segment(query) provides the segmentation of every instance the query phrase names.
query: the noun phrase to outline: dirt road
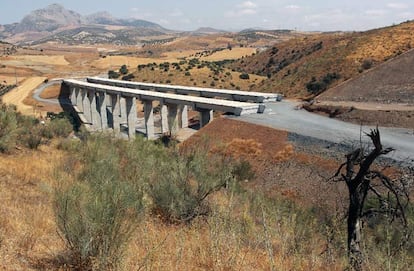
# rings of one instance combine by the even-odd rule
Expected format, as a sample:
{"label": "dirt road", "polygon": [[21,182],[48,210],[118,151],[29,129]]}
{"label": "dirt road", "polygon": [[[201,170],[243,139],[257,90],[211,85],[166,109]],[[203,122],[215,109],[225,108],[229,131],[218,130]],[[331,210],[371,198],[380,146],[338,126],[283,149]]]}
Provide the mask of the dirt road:
{"label": "dirt road", "polygon": [[9,104],[13,104],[17,106],[17,110],[26,115],[35,115],[35,112],[32,106],[27,105],[22,102],[27,96],[31,95],[32,91],[38,87],[39,85],[43,83],[46,77],[30,77],[22,82],[19,86],[15,88],[11,91],[4,95],[2,98],[3,103]]}
{"label": "dirt road", "polygon": [[317,105],[338,106],[348,107],[352,107],[363,110],[384,111],[414,111],[414,106],[412,105],[402,104],[390,103],[392,104],[372,103],[365,102],[337,101],[319,101],[315,104]]}

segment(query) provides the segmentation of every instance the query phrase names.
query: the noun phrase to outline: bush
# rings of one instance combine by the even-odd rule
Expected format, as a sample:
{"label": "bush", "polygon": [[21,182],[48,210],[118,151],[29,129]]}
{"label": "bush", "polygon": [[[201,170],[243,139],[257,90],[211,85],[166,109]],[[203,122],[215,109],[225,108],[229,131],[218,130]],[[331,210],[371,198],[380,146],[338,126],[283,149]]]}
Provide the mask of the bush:
{"label": "bush", "polygon": [[[80,157],[73,155],[67,159],[77,160],[64,164],[63,172],[67,173],[59,176],[59,184],[55,192],[55,211],[58,228],[64,239],[72,257],[73,268],[80,270],[115,270],[120,267],[128,241],[137,222],[139,212],[142,208],[142,193],[134,187],[134,183],[129,182],[122,174],[120,167],[121,157],[115,146],[123,142],[115,142],[107,137],[95,137],[89,139],[83,147],[79,149]],[[83,164],[83,169],[75,174],[76,164]]]}
{"label": "bush", "polygon": [[111,79],[115,79],[119,77],[120,75],[119,73],[112,70],[111,70],[109,71],[108,72],[108,78]]}
{"label": "bush", "polygon": [[364,70],[370,69],[372,67],[373,63],[372,59],[364,59],[361,65],[361,68]]}
{"label": "bush", "polygon": [[50,134],[50,133],[57,137],[67,137],[73,131],[73,127],[70,121],[66,118],[57,118],[52,120],[51,120],[47,127],[46,126],[45,130],[49,129],[51,131],[45,131],[44,134]]}
{"label": "bush", "polygon": [[119,73],[125,75],[128,73],[128,69],[126,65],[124,63],[124,66],[123,64],[119,70]]}
{"label": "bush", "polygon": [[16,108],[12,106],[8,106],[3,104],[0,110],[0,152],[8,152],[15,147],[17,135],[17,130],[18,124]]}
{"label": "bush", "polygon": [[33,127],[31,128],[24,128],[21,132],[20,130],[19,136],[20,142],[30,149],[36,149],[41,145],[42,141],[42,133],[40,128],[38,127]]}
{"label": "bush", "polygon": [[207,215],[210,209],[206,199],[209,195],[228,185],[233,179],[231,169],[225,161],[219,157],[207,157],[199,152],[184,157],[176,153],[170,154],[167,160],[163,161],[157,167],[158,169],[155,181],[150,184],[150,193],[153,200],[153,211],[167,222],[171,223],[188,222],[201,215]]}
{"label": "bush", "polygon": [[246,80],[250,78],[249,75],[250,74],[244,73],[240,74],[239,77],[241,79]]}

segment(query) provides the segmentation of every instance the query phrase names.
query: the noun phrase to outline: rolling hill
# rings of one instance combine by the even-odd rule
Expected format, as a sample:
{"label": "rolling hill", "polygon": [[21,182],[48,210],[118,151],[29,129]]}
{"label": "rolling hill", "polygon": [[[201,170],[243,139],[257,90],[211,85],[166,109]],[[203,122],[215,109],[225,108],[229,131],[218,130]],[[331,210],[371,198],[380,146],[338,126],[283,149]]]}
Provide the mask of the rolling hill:
{"label": "rolling hill", "polygon": [[409,21],[398,25],[362,32],[354,32],[344,33],[340,32],[315,34],[293,39],[277,44],[266,50],[253,56],[244,58],[233,64],[232,68],[236,70],[265,76],[269,78],[256,86],[254,90],[273,92],[280,92],[289,97],[304,98],[312,98],[330,88],[357,76],[365,71],[374,67],[411,49],[414,44],[414,21]]}

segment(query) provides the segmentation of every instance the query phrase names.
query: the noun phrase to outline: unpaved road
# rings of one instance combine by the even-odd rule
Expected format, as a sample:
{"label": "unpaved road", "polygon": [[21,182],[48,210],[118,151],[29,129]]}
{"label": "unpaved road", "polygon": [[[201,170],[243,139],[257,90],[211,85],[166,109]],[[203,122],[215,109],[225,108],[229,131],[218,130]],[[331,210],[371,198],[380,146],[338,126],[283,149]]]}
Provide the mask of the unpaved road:
{"label": "unpaved road", "polygon": [[24,105],[23,101],[26,97],[30,95],[31,92],[44,82],[47,77],[30,77],[22,82],[20,85],[4,95],[2,98],[3,103],[9,104],[13,104],[17,106],[17,110],[26,115],[34,115],[35,113],[33,107],[25,104]]}
{"label": "unpaved road", "polygon": [[349,101],[345,102],[341,101],[335,102],[337,101],[319,101],[314,105],[318,106],[323,105],[331,106],[335,106],[352,107],[362,110],[379,111],[414,111],[414,107],[413,105],[401,104],[397,104],[393,103],[389,104],[371,103],[365,102],[355,102]]}
{"label": "unpaved road", "polygon": [[[359,140],[361,133],[361,126],[344,122],[308,112],[305,110],[299,110],[295,109],[299,103],[285,100],[277,103],[267,103],[265,112],[262,114],[255,114],[242,116],[236,118],[239,120],[285,130],[302,135],[311,137],[336,143],[344,143],[348,145],[356,144]],[[397,150],[387,156],[396,160],[414,164],[414,131],[412,130],[397,128],[386,128],[380,127],[380,131],[382,139],[383,145],[387,147],[392,147]],[[368,132],[372,127],[362,127],[362,132]],[[363,141],[368,142],[369,138],[363,134]]]}

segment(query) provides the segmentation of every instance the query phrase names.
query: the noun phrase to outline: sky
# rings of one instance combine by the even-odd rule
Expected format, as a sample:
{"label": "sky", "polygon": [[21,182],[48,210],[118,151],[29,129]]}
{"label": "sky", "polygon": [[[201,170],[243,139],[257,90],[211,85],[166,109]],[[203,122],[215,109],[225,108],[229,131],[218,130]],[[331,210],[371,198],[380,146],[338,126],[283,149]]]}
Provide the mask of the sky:
{"label": "sky", "polygon": [[146,20],[157,23],[166,28],[176,30],[194,30],[200,27],[211,27],[226,30],[240,30],[248,28],[281,29],[288,29],[302,31],[358,31],[387,26],[414,19],[414,0],[408,0],[295,0],[210,0],[206,1],[192,0],[169,1],[163,0],[66,0],[0,0],[0,24],[19,22],[22,18],[33,10],[43,8],[50,4],[57,3],[62,5],[83,15],[91,14],[97,12],[106,11],[118,18],[133,18]]}

